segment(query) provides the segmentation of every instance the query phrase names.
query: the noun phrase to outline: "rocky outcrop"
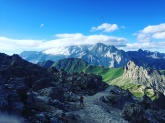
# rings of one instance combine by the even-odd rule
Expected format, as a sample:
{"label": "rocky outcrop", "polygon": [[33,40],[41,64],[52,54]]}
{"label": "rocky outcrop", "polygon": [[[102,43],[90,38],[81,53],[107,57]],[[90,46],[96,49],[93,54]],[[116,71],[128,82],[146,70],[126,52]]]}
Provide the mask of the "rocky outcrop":
{"label": "rocky outcrop", "polygon": [[55,73],[55,76],[59,76],[59,78],[58,82],[60,83],[62,89],[63,87],[64,91],[71,91],[73,93],[87,95],[92,95],[98,92],[103,90],[108,86],[107,84],[102,82],[102,77],[97,75],[90,74],[86,74],[82,72],[80,73],[68,73],[64,71],[59,71],[61,72]]}
{"label": "rocky outcrop", "polygon": [[[141,98],[136,98],[127,90],[123,90],[116,86],[113,86],[108,88],[108,93],[103,96],[100,97],[100,101],[101,101],[107,104],[107,105],[115,107],[115,108],[120,109],[122,114],[121,114],[124,119],[131,123],[142,123],[140,122],[149,123],[161,123],[165,122],[165,120],[164,115],[165,117],[164,107],[161,106],[163,105],[159,105],[158,101],[154,101],[154,102],[147,96],[145,95]],[[162,98],[164,99],[165,96],[162,95],[161,99]],[[163,103],[162,101],[161,103]]]}
{"label": "rocky outcrop", "polygon": [[133,103],[127,103],[124,106],[123,110],[122,108],[122,116],[131,123],[142,123],[140,122],[148,123],[161,123],[165,122],[165,117],[164,119],[165,114],[163,110],[151,109],[150,108],[144,109],[141,105]]}
{"label": "rocky outcrop", "polygon": [[160,72],[154,69],[149,68],[147,69],[146,69],[142,67],[137,66],[134,62],[130,61],[124,68],[124,71],[123,78],[127,78],[131,80],[133,82],[131,83],[141,84],[146,86],[151,87],[154,89],[159,91],[165,94],[165,76],[160,74]]}
{"label": "rocky outcrop", "polygon": [[100,98],[100,102],[101,101],[109,105],[117,108],[122,109],[126,102],[134,102],[133,95],[128,91],[126,91],[122,89],[117,86],[113,86],[109,89],[109,93],[108,96],[104,96]]}
{"label": "rocky outcrop", "polygon": [[[72,122],[77,122],[76,118],[70,114],[67,114],[67,111],[72,110],[79,110],[71,104],[66,104],[66,102],[73,101],[77,101],[80,94],[87,95],[91,95],[103,90],[107,87],[107,84],[103,83],[101,77],[90,74],[78,73],[68,73],[64,71],[59,71],[55,68],[45,69],[37,65],[35,65],[24,60],[20,57],[18,55],[8,56],[5,54],[0,53],[0,90],[1,88],[0,95],[0,112],[4,112],[20,116],[20,117],[24,117],[24,121],[34,123],[43,122],[41,123],[55,122],[59,123]],[[1,123],[1,117],[0,120]]]}

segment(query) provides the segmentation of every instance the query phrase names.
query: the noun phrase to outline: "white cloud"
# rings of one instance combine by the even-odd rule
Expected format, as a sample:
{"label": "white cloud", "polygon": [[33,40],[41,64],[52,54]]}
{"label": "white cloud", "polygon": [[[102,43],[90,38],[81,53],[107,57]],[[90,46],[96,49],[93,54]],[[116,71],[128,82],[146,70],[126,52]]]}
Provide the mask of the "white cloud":
{"label": "white cloud", "polygon": [[163,32],[159,32],[152,35],[152,38],[159,39],[165,39],[165,31]]}
{"label": "white cloud", "polygon": [[133,44],[130,43],[126,44],[126,45],[125,49],[130,50],[135,50],[142,49],[154,51],[161,51],[165,52],[164,50],[165,48],[165,42],[146,42],[142,43],[131,43]]}
{"label": "white cloud", "polygon": [[18,53],[24,50],[37,50],[37,47],[41,44],[42,44],[43,41],[41,40],[34,40],[26,39],[28,40],[22,39],[23,40],[12,39],[4,37],[0,37],[0,52],[3,52],[9,54]]}
{"label": "white cloud", "polygon": [[40,26],[41,28],[44,27],[44,24],[41,24]]}
{"label": "white cloud", "polygon": [[78,45],[93,44],[101,42],[108,45],[113,45],[118,46],[125,45],[125,44],[127,40],[124,38],[120,37],[116,37],[104,35],[87,35],[87,36],[80,33],[71,34],[67,34],[68,33],[64,34],[59,34],[55,35],[56,39],[52,40],[45,41],[43,40],[28,40],[30,39],[24,40],[26,39],[20,40],[12,39],[4,37],[0,37],[0,52],[10,53],[11,54],[15,53],[19,54],[21,52],[25,50],[31,50],[29,51],[38,50],[43,50],[48,49],[54,47],[66,46],[73,45]]}
{"label": "white cloud", "polygon": [[140,49],[145,49],[153,51],[161,51],[165,52],[165,40],[163,42],[163,39],[165,39],[165,27],[165,23],[161,23],[163,24],[154,25],[150,25],[144,28],[137,33],[134,34],[134,36],[137,36],[137,43],[130,43],[126,45],[126,48],[130,50],[136,50],[142,48]]}
{"label": "white cloud", "polygon": [[104,23],[101,25],[96,27],[92,27],[91,31],[96,31],[103,30],[103,32],[111,32],[116,30],[119,29],[118,25],[116,24],[112,24]]}
{"label": "white cloud", "polygon": [[165,23],[161,23],[163,24],[155,25],[150,25],[146,27],[142,30],[142,33],[150,33],[151,34],[159,32],[164,32],[165,30]]}
{"label": "white cloud", "polygon": [[[109,45],[113,45],[117,47],[118,48],[125,50],[137,50],[141,48],[144,49],[159,51],[161,51],[165,52],[165,41],[163,42],[162,40],[158,42],[151,42],[150,39],[151,38],[150,34],[143,34],[145,33],[136,34],[139,40],[146,39],[146,40],[142,42],[132,43],[128,43],[128,40],[122,37],[117,37],[99,34],[91,35],[84,35],[81,33],[77,33],[71,34],[65,33],[63,34],[57,34],[55,35],[55,39],[51,40],[39,40],[23,39],[21,40],[8,38],[6,37],[0,37],[0,52],[11,54],[17,53],[18,54],[23,51],[39,51],[44,50],[55,47],[67,46],[74,45],[82,45],[99,43],[100,42]],[[158,38],[163,37],[161,36],[165,34],[162,32],[160,33],[155,33],[155,35],[153,35],[154,38]]]}
{"label": "white cloud", "polygon": [[137,41],[142,42],[150,42],[154,40],[155,39],[165,39],[165,23],[161,23],[163,24],[155,25],[150,25],[146,27],[142,30],[141,30],[136,34],[137,36]]}

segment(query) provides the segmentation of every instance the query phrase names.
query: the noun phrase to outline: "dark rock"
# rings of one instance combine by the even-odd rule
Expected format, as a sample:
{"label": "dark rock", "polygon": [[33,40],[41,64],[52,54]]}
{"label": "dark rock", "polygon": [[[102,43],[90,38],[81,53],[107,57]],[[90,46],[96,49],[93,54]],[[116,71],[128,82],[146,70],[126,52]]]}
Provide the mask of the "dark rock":
{"label": "dark rock", "polygon": [[15,102],[13,103],[12,103],[11,107],[13,107],[12,109],[12,113],[13,112],[16,114],[21,114],[23,110],[24,106],[25,105],[21,102]]}
{"label": "dark rock", "polygon": [[147,109],[147,110],[140,106],[141,105],[130,103],[126,103],[124,106],[123,110],[122,111],[122,116],[131,123],[143,123],[141,122],[146,123],[164,123],[165,121],[165,112],[161,110],[155,110]]}
{"label": "dark rock", "polygon": [[142,107],[136,104],[130,103],[126,103],[123,108],[122,113],[123,118],[124,118],[130,122],[131,123],[142,123],[140,122],[147,123],[152,123],[150,122],[149,121],[145,116],[145,112]]}
{"label": "dark rock", "polygon": [[154,116],[156,120],[160,123],[165,123],[165,112],[162,110],[158,110],[160,111],[154,111],[152,112],[153,118]]}
{"label": "dark rock", "polygon": [[142,101],[141,99],[139,103],[142,107],[142,108],[146,110],[147,109],[158,109],[157,105],[146,95],[144,95],[142,99]]}
{"label": "dark rock", "polygon": [[48,69],[48,72],[53,73],[51,74],[55,73],[60,72],[54,67],[52,67]]}
{"label": "dark rock", "polygon": [[54,117],[50,119],[50,123],[61,123],[63,122],[59,120],[55,117]]}
{"label": "dark rock", "polygon": [[158,93],[158,98],[154,100],[154,104],[155,102],[157,106],[161,109],[165,109],[165,97],[162,93]]}
{"label": "dark rock", "polygon": [[78,123],[74,115],[69,113],[63,113],[56,116],[64,123]]}
{"label": "dark rock", "polygon": [[41,79],[40,79],[35,82],[34,83],[32,87],[33,90],[36,91],[37,91],[44,88],[49,87],[50,84],[52,80],[48,78],[43,78]]}
{"label": "dark rock", "polygon": [[49,97],[52,99],[57,99],[61,101],[62,102],[64,102],[65,98],[64,95],[64,91],[61,87],[60,89],[53,87],[48,87],[50,88],[45,88],[39,91],[38,92],[39,95]]}
{"label": "dark rock", "polygon": [[36,114],[35,117],[38,121],[43,123],[47,123],[48,121],[44,113],[38,113],[40,114]]}
{"label": "dark rock", "polygon": [[104,96],[100,98],[100,102],[101,101],[109,105],[113,106],[117,108],[122,109],[125,103],[128,102],[135,102],[133,98],[133,96],[129,91],[123,90],[117,86],[112,86],[110,89],[110,91],[108,95],[109,96]]}

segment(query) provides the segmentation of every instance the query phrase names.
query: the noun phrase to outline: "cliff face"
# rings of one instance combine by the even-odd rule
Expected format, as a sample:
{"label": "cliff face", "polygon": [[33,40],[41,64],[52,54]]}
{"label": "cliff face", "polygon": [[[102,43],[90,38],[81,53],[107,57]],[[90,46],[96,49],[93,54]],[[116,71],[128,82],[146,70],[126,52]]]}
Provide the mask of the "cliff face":
{"label": "cliff face", "polygon": [[160,73],[159,71],[152,69],[146,69],[142,67],[137,66],[134,62],[131,61],[124,67],[124,71],[123,78],[129,78],[132,82],[133,83],[139,84],[143,84],[143,85],[151,87],[165,94],[165,76]]}

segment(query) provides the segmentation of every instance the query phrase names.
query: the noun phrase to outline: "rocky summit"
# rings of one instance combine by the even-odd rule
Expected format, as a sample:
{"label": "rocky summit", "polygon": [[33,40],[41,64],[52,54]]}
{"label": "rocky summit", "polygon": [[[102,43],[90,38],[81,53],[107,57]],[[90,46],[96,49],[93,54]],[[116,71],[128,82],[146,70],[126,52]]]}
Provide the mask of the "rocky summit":
{"label": "rocky summit", "polygon": [[[157,100],[153,101],[145,95],[141,98],[137,98],[132,95],[128,90],[124,90],[116,86],[108,86],[106,83],[102,82],[102,77],[97,75],[90,74],[86,74],[82,72],[69,73],[63,70],[58,70],[54,67],[47,69],[41,67],[37,65],[27,62],[17,55],[9,56],[0,52],[0,101],[0,123],[14,122],[21,123],[129,123],[138,123],[142,122],[149,123],[165,123],[165,114],[164,110],[165,98],[161,93]],[[84,100],[84,107],[82,110],[79,105],[79,96],[83,94]]]}

